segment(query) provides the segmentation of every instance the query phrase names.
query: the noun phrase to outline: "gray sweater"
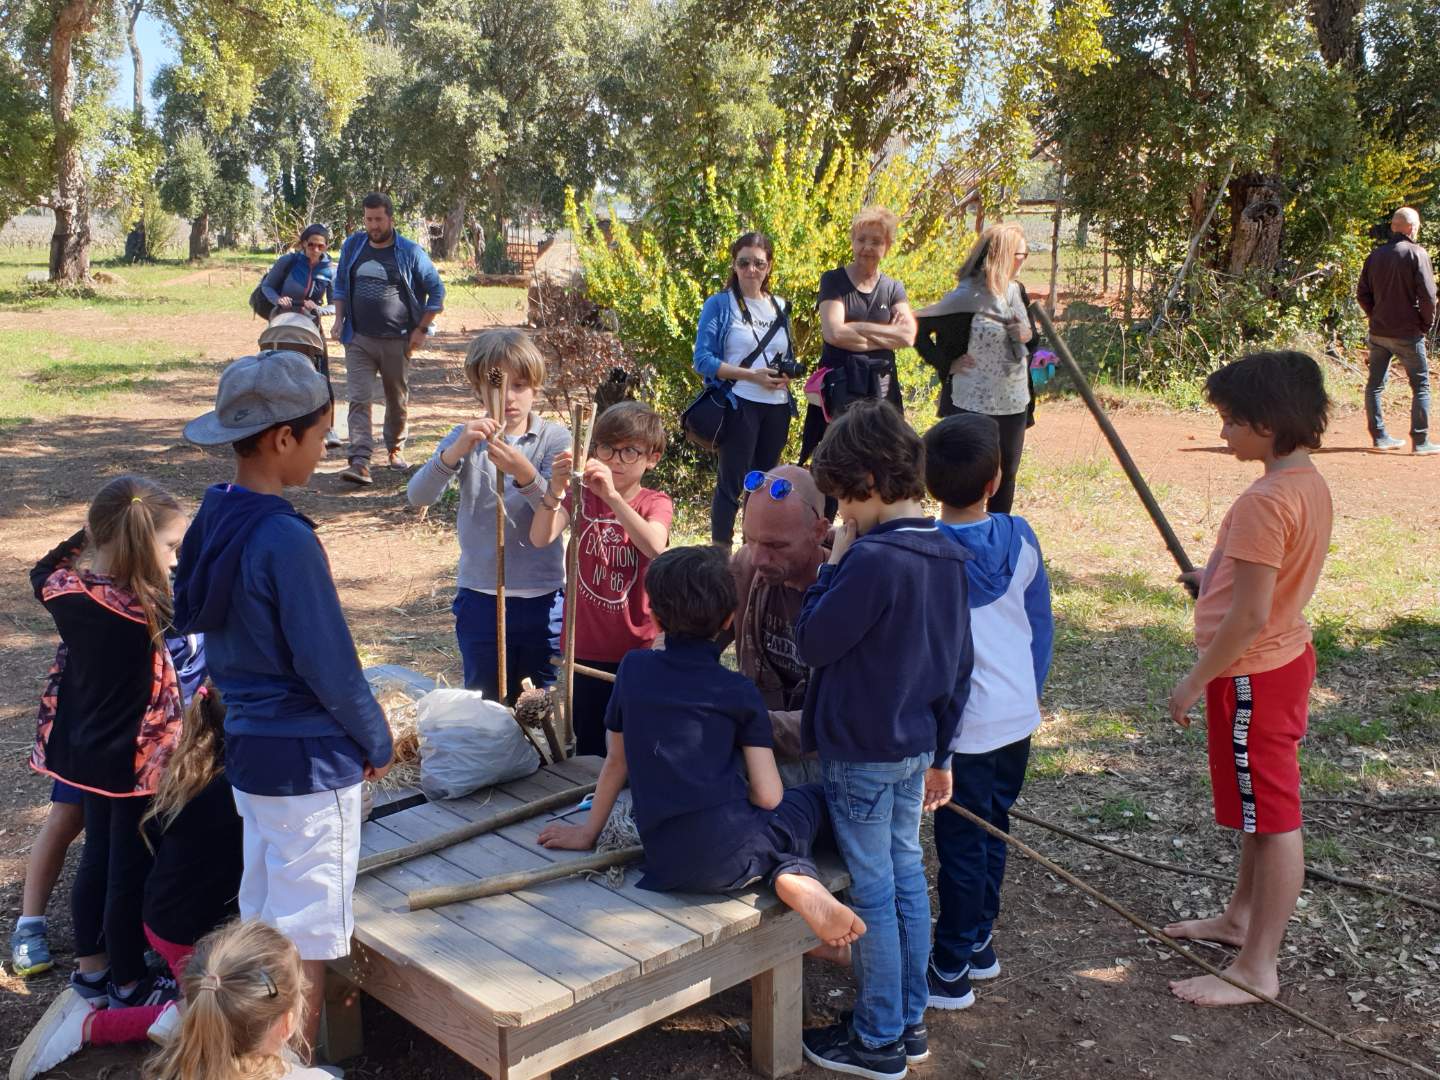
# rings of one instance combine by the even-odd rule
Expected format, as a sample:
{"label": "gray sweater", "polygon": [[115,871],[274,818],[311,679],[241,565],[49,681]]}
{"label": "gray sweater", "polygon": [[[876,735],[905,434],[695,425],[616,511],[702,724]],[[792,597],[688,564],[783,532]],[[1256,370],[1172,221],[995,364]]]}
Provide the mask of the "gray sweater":
{"label": "gray sweater", "polygon": [[[488,458],[488,444],[480,443],[452,471],[441,462],[441,453],[454,444],[464,429],[457,425],[442,441],[433,456],[412,476],[407,489],[407,499],[412,506],[429,505],[439,498],[454,477],[459,477],[460,504],[456,522],[460,548],[457,583],[460,588],[494,592],[496,583],[495,469]],[[525,488],[517,488],[512,478],[505,476],[504,497],[507,519],[505,536],[507,589],[558,589],[564,587],[564,545],[560,539],[543,548],[536,548],[528,539],[535,508],[541,505],[556,454],[570,447],[571,436],[565,427],[531,414],[528,431],[517,437],[506,436],[508,442],[522,449],[539,473],[535,482]]]}

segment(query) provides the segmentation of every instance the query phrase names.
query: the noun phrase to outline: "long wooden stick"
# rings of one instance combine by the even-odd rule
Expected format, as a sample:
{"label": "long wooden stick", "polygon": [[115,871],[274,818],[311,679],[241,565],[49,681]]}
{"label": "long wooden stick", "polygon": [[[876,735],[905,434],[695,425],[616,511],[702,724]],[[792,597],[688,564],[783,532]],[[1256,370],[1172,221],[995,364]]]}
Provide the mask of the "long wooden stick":
{"label": "long wooden stick", "polygon": [[1249,994],[1258,1000],[1274,1007],[1293,1019],[1324,1034],[1349,1047],[1377,1055],[1397,1064],[1405,1066],[1435,1080],[1440,1080],[1440,1074],[1419,1063],[1395,1054],[1383,1048],[1354,1039],[1287,1005],[1268,994],[1235,978],[1224,971],[1213,966],[1097,889],[1083,881],[1027,845],[966,809],[950,801],[944,808],[956,813],[992,836],[1012,846],[1053,874],[1121,916],[1154,940],[1214,977]]}
{"label": "long wooden stick", "polygon": [[[1009,816],[1049,830],[1073,840],[1144,865],[1168,871],[1234,885],[1234,877],[1215,872],[1154,859],[1117,847],[1016,809],[1012,807]],[[1440,913],[1440,902],[1375,883],[1342,876],[1306,864],[1304,868],[1307,877],[1353,889],[1387,895]]]}
{"label": "long wooden stick", "polygon": [[420,841],[386,851],[365,856],[360,860],[358,873],[363,874],[394,865],[422,855],[431,853],[475,837],[533,817],[546,811],[566,806],[581,799],[595,790],[596,785],[592,783],[567,789],[501,812],[482,821],[471,822]]}
{"label": "long wooden stick", "polygon": [[[496,491],[496,618],[497,687],[498,701],[505,703],[508,696],[508,666],[506,642],[505,579],[505,541],[506,513],[504,501],[504,474],[491,459],[495,469]],[[506,426],[505,403],[507,399],[508,377],[503,368],[494,367],[489,374],[493,389],[494,404],[492,408],[492,415],[500,425],[495,437],[503,440]]]}
{"label": "long wooden stick", "polygon": [[565,729],[563,736],[567,748],[573,740],[574,730],[573,688],[574,668],[575,617],[579,580],[578,564],[580,535],[583,527],[584,484],[583,473],[586,455],[589,449],[592,421],[589,404],[571,406],[572,449],[571,512],[566,557],[566,584],[562,682],[563,709]]}
{"label": "long wooden stick", "polygon": [[[612,683],[616,682],[616,675],[612,673],[590,667],[573,661],[570,665],[570,670],[578,674]],[[563,665],[565,661],[563,657],[551,657],[551,663]]]}
{"label": "long wooden stick", "polygon": [[[1029,310],[1053,345],[1061,364],[1072,379],[1156,527],[1172,557],[1183,573],[1191,573],[1195,568],[1184,548],[1094,392],[1042,305],[1031,302]],[[1186,582],[1186,587],[1194,597],[1198,595],[1198,586]]]}
{"label": "long wooden stick", "polygon": [[1234,171],[1236,159],[1232,157],[1229,161],[1224,177],[1217,188],[1216,195],[1200,227],[1190,238],[1186,257],[1152,321],[1148,331],[1152,336],[1166,318],[1169,307],[1178,293],[1196,258],[1200,242],[1209,230],[1215,214],[1228,191],[1228,183]]}
{"label": "long wooden stick", "polygon": [[412,912],[459,902],[503,894],[530,887],[585,871],[594,871],[628,863],[641,857],[644,849],[638,845],[551,864],[542,868],[489,876],[473,882],[433,887],[414,891],[407,895],[408,908]]}

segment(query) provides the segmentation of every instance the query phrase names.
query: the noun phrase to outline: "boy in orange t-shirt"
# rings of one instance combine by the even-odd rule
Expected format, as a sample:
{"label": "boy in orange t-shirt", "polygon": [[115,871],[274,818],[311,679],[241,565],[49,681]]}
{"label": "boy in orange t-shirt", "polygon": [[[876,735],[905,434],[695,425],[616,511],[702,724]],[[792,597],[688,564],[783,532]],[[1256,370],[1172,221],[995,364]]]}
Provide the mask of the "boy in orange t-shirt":
{"label": "boy in orange t-shirt", "polygon": [[[1170,924],[1165,931],[1172,937],[1216,941],[1241,947],[1227,974],[1272,996],[1279,992],[1277,955],[1304,878],[1297,746],[1307,727],[1309,691],[1315,675],[1315,654],[1302,612],[1317,585],[1329,543],[1333,511],[1328,486],[1309,458],[1326,427],[1330,405],[1317,362],[1301,352],[1270,352],[1249,355],[1211,374],[1205,392],[1222,419],[1221,436],[1237,460],[1262,462],[1265,473],[1241,494],[1223,520],[1214,549],[1204,569],[1182,576],[1200,585],[1195,614],[1198,661],[1170,694],[1171,718],[1188,727],[1188,710],[1204,695],[1216,822],[1242,831],[1241,864],[1235,892],[1221,916]],[[1209,974],[1169,983],[1173,993],[1185,1001],[1208,1006],[1256,1003],[1257,998]]]}

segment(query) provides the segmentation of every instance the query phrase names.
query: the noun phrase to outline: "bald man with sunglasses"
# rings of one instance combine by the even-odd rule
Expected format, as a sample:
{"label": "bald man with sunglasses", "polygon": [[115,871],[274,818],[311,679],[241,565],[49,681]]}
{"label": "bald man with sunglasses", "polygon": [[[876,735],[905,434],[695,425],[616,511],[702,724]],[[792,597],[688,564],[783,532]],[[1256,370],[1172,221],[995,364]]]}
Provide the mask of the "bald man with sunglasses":
{"label": "bald man with sunglasses", "polygon": [[824,499],[807,470],[787,465],[746,475],[742,530],[744,542],[732,561],[739,601],[733,625],[739,671],[756,684],[770,712],[777,760],[787,784],[819,778],[818,761],[801,759],[800,719],[809,673],[796,648],[794,630],[806,590],[815,582],[819,568],[828,556],[829,523],[823,515]]}

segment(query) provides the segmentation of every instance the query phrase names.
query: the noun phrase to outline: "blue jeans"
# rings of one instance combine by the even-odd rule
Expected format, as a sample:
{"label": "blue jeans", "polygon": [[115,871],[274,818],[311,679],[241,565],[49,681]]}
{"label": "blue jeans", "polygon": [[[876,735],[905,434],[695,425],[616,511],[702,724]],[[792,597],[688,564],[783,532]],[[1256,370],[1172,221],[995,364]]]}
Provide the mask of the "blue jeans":
{"label": "blue jeans", "polygon": [[[557,673],[549,658],[560,653],[564,595],[562,589],[533,598],[506,597],[507,694],[511,703],[519,695],[521,678],[529,677],[538,688],[554,685]],[[495,595],[462,588],[457,593],[452,606],[466,689],[481,690],[488,699],[498,699],[498,662]]]}
{"label": "blue jeans", "polygon": [[923,806],[923,776],[934,756],[926,753],[889,763],[823,762],[826,796],[836,842],[851,877],[850,904],[868,928],[851,950],[857,990],[853,1023],[854,1032],[865,1046],[874,1050],[900,1040],[905,1026],[921,1022],[928,1002],[927,968],[930,932],[928,886],[918,832]]}
{"label": "blue jeans", "polygon": [[[970,965],[973,947],[989,937],[1000,906],[1000,891],[1006,863],[1006,844],[953,812],[940,812],[935,815],[934,836],[939,865],[937,888],[939,911],[935,928],[934,963],[941,973],[954,976]],[[1009,831],[1008,809],[1014,804],[1023,783],[1030,750],[1030,738],[1026,738],[983,754],[956,754],[952,757],[953,801],[1004,831]]]}
{"label": "blue jeans", "polygon": [[1412,392],[1410,432],[1413,443],[1417,445],[1427,442],[1430,393],[1425,339],[1405,340],[1371,335],[1369,339],[1369,376],[1366,388],[1367,426],[1372,439],[1378,440],[1386,435],[1381,401],[1392,358],[1400,360],[1407,374]]}

